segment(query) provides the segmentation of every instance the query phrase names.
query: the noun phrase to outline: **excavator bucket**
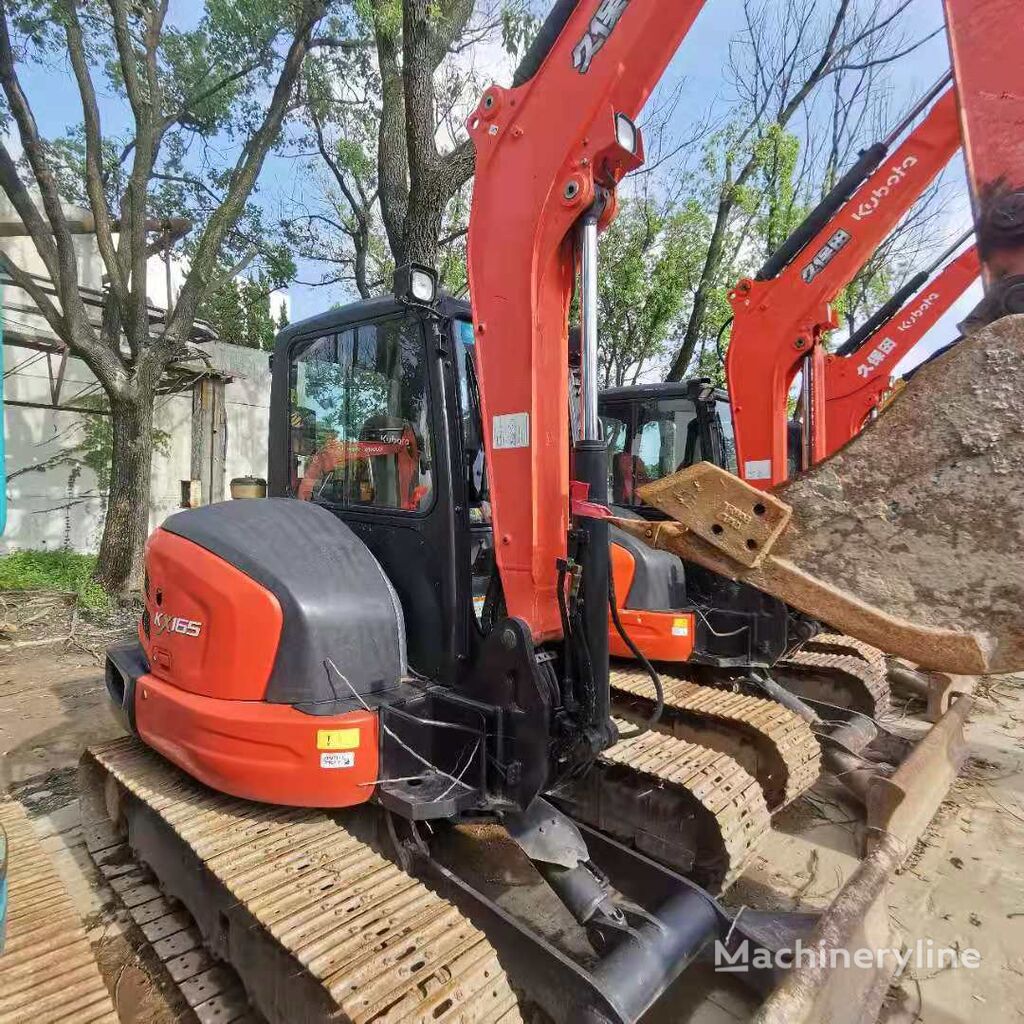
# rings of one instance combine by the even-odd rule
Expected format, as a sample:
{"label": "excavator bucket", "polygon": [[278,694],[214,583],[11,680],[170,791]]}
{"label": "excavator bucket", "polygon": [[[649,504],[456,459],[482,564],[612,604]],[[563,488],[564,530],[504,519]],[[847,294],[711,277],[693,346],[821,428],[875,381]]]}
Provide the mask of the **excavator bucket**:
{"label": "excavator bucket", "polygon": [[757,489],[705,462],[641,488],[642,498],[677,521],[660,524],[616,520],[617,525],[654,546],[664,548],[733,578],[742,579],[841,631],[930,670],[966,675],[1015,672],[1024,669],[1024,451],[1024,316],[1011,316],[985,327],[918,371],[886,411],[840,451],[771,494]]}

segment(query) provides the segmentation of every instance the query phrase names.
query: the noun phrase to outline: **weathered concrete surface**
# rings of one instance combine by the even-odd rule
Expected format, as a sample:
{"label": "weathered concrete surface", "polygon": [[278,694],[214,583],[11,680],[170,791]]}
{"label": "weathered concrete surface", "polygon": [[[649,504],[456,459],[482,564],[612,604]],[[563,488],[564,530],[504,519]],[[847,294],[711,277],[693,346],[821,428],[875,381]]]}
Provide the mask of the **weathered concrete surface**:
{"label": "weathered concrete surface", "polygon": [[777,491],[794,509],[791,525],[772,551],[824,581],[892,615],[927,625],[975,633],[988,654],[990,672],[1011,672],[1024,668],[1024,316],[1005,318],[969,338],[918,372],[886,412],[832,457]]}

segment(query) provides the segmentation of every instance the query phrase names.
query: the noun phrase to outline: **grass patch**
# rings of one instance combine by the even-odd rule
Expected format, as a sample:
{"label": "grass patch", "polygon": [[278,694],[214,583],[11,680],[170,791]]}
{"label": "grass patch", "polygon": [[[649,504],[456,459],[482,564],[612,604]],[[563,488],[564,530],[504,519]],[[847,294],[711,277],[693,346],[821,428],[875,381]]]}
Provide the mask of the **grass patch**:
{"label": "grass patch", "polygon": [[80,603],[87,609],[104,610],[110,608],[110,598],[99,584],[91,578],[98,559],[94,556],[65,551],[35,550],[22,550],[0,557],[0,590],[33,590],[56,591],[76,594]]}

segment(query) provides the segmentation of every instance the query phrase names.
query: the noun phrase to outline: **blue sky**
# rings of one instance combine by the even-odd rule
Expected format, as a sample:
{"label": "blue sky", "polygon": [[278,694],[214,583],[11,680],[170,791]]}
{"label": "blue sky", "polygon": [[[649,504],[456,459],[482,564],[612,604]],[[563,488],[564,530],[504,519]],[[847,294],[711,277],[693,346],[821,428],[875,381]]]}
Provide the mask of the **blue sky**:
{"label": "blue sky", "polygon": [[[685,102],[680,105],[680,120],[696,111],[722,108],[729,98],[724,73],[729,43],[742,23],[742,0],[709,0],[668,71],[666,85],[685,79]],[[23,82],[44,135],[57,135],[81,117],[77,92],[66,72],[57,67],[47,70],[27,67],[21,69]],[[902,61],[893,85],[893,104],[898,107],[924,92],[948,68],[949,56],[942,34]],[[277,158],[269,162],[261,182],[261,198],[272,215],[297,186],[295,161]],[[342,290],[291,286],[292,319],[302,319],[348,297]],[[980,297],[980,287],[966,295],[914,352],[911,364],[954,337],[955,325]],[[951,168],[949,177],[960,199],[951,205],[949,237],[970,223],[962,166]],[[941,0],[916,0],[911,13],[915,28],[923,35],[942,23]],[[103,95],[103,82],[96,79],[105,118],[104,131],[110,135],[124,126],[123,115],[113,97]],[[197,16],[202,7],[198,0],[172,3],[172,15],[179,24]],[[506,78],[508,61],[498,60],[494,69],[497,78]],[[315,267],[301,267],[300,277],[313,280],[319,275]]]}

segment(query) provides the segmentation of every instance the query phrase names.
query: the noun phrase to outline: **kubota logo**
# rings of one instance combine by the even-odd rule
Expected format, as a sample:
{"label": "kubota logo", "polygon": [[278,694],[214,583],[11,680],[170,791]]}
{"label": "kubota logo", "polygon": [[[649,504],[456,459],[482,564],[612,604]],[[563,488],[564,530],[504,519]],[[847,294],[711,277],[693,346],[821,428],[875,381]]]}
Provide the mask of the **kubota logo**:
{"label": "kubota logo", "polygon": [[906,177],[908,171],[918,163],[918,157],[909,154],[902,162],[891,166],[889,175],[884,182],[873,189],[867,197],[859,202],[857,208],[852,215],[852,219],[858,222],[871,215],[877,210],[879,206],[890,194],[894,188],[901,184]]}
{"label": "kubota logo", "polygon": [[908,314],[908,316],[897,325],[897,329],[902,332],[909,330],[916,324],[941,297],[938,292],[932,292],[923,300],[919,306]]}
{"label": "kubota logo", "polygon": [[202,624],[199,620],[192,620],[177,616],[172,616],[164,612],[157,612],[153,618],[153,625],[157,636],[166,633],[175,633],[186,636],[195,637],[201,636]]}

